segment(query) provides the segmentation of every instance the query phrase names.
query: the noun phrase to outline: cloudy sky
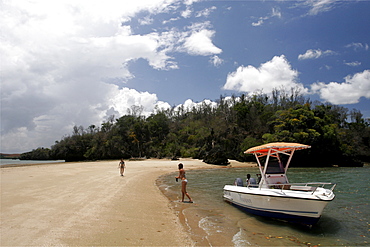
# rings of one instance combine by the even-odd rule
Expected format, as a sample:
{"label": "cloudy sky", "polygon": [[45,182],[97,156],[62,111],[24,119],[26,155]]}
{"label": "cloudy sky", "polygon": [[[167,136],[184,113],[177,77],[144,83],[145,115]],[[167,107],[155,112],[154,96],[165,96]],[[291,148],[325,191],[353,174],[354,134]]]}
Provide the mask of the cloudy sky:
{"label": "cloudy sky", "polygon": [[190,105],[205,100],[215,101],[220,95],[227,96],[258,91],[269,93],[275,88],[298,87],[309,98],[360,110],[366,118],[370,116],[370,0],[350,0],[346,1],[326,0],[275,1],[227,0],[222,1],[174,0],[96,1],[64,0],[52,1],[48,0],[16,1],[0,0],[1,116],[1,152],[8,153],[26,152],[39,147],[49,147],[66,135],[71,134],[74,125],[87,127],[93,123],[98,126],[112,114],[117,118],[126,114],[131,105],[141,105],[145,114],[152,112],[156,107],[165,108],[182,104]]}

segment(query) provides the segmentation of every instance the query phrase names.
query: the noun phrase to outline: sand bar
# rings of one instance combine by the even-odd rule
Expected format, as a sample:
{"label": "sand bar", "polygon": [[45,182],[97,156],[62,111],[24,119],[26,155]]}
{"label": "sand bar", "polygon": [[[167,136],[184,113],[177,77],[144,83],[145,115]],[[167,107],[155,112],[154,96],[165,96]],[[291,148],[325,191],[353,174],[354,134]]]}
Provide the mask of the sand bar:
{"label": "sand bar", "polygon": [[188,246],[195,244],[184,230],[178,218],[170,208],[168,199],[161,193],[155,183],[157,177],[164,174],[177,171],[177,163],[183,162],[186,169],[193,169],[218,167],[206,164],[198,160],[184,159],[178,161],[149,159],[142,161],[126,161],[126,171],[124,177],[119,176],[118,161],[83,162],[1,168],[1,231],[0,246],[25,246],[34,245],[41,246],[70,245],[89,246]]}

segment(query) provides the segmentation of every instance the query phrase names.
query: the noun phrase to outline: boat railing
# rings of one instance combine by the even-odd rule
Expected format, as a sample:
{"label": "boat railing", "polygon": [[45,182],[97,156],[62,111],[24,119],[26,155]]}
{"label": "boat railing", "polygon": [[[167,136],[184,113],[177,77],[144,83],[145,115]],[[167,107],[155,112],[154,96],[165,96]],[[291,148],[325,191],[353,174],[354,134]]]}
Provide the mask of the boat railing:
{"label": "boat railing", "polygon": [[[284,190],[288,190],[305,191],[314,193],[319,187],[324,188],[332,192],[335,189],[336,185],[335,183],[323,182],[311,182],[307,183],[287,183],[281,184],[283,183],[269,184],[263,184],[261,185],[251,184],[246,187],[251,188],[268,188]],[[332,186],[329,189],[328,186]]]}

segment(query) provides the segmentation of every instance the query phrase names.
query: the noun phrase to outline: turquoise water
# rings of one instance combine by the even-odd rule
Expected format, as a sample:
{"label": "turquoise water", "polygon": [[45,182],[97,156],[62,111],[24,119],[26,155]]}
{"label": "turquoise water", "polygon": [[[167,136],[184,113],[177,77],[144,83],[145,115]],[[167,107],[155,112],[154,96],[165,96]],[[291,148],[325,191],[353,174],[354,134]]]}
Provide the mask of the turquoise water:
{"label": "turquoise water", "polygon": [[289,168],[288,177],[291,183],[298,182],[327,182],[338,183],[335,190],[336,198],[325,209],[319,222],[310,229],[305,227],[256,216],[242,212],[222,199],[224,185],[233,183],[236,176],[245,179],[247,173],[254,175],[259,172],[257,168],[231,168],[200,170],[187,170],[187,177],[189,181],[188,191],[196,203],[192,204],[179,202],[181,196],[180,189],[180,184],[175,182],[176,173],[160,177],[157,182],[161,190],[171,200],[171,205],[177,212],[185,227],[196,241],[198,246],[202,245],[255,246],[253,245],[268,246],[363,246],[370,244],[369,236],[370,212],[369,202],[370,186],[369,180],[370,166],[359,168]]}

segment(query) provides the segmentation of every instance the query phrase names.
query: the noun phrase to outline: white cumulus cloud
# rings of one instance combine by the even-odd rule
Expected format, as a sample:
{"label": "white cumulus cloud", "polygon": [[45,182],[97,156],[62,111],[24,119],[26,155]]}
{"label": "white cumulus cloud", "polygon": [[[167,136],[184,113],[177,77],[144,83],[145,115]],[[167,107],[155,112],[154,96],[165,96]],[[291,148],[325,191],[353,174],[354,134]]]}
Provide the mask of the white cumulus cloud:
{"label": "white cumulus cloud", "polygon": [[370,70],[365,70],[365,71],[357,73],[352,76],[348,75],[348,76],[344,78],[344,82],[340,83],[336,82],[331,82],[327,84],[320,82],[312,84],[311,87],[312,91],[319,94],[321,98],[333,104],[353,104],[358,103],[361,97],[366,97],[364,98],[370,99]]}
{"label": "white cumulus cloud", "polygon": [[186,37],[183,47],[185,51],[192,55],[199,55],[206,56],[211,55],[218,54],[222,52],[222,50],[213,44],[212,39],[212,38],[215,34],[215,31],[207,29],[203,29],[197,30],[199,28],[195,28],[191,33],[189,37]]}
{"label": "white cumulus cloud", "polygon": [[353,61],[355,62],[344,62],[344,64],[345,64],[352,67],[360,66],[361,64],[361,62],[357,61]]}
{"label": "white cumulus cloud", "polygon": [[213,108],[217,106],[217,103],[212,101],[208,99],[206,99],[201,102],[194,102],[193,100],[189,99],[188,99],[182,104],[180,104],[176,106],[174,110],[177,111],[178,111],[181,109],[182,109],[186,112],[188,112],[192,111],[193,108],[197,108],[196,109],[204,105],[209,106]]}
{"label": "white cumulus cloud", "polygon": [[185,18],[189,18],[191,15],[193,11],[192,10],[190,7],[187,7],[186,10],[184,10],[181,14],[182,17]]}
{"label": "white cumulus cloud", "polygon": [[246,67],[242,66],[238,67],[236,71],[228,74],[226,82],[222,89],[229,90],[233,90],[241,92],[247,92],[252,93],[261,90],[265,92],[270,93],[274,89],[283,87],[288,89],[293,88],[300,88],[302,92],[307,91],[303,88],[303,84],[297,83],[298,72],[292,68],[287,60],[284,55],[272,57],[272,60],[262,64],[257,68],[250,65]]}
{"label": "white cumulus cloud", "polygon": [[[129,71],[129,63],[142,58],[154,69],[161,70],[179,69],[177,63],[170,54],[179,51],[180,48],[192,55],[213,55],[222,52],[212,42],[212,38],[215,33],[208,25],[196,25],[191,29],[181,31],[172,29],[162,32],[153,29],[152,33],[134,34],[129,24],[131,19],[138,13],[146,12],[148,17],[138,20],[142,24],[151,24],[156,14],[172,11],[180,2],[161,0],[111,1],[90,1],[66,0],[54,1],[38,0],[36,1],[1,1],[0,6],[0,21],[1,37],[0,41],[1,75],[1,152],[25,152],[41,146],[48,147],[65,135],[71,132],[74,125],[88,126],[92,124],[98,125],[113,113],[117,118],[127,113],[127,109],[136,104],[143,106],[143,114],[148,114],[158,109],[170,107],[168,103],[159,101],[156,94],[136,90],[124,87],[125,83],[136,76]],[[187,1],[188,5],[196,1]]]}
{"label": "white cumulus cloud", "polygon": [[256,26],[261,26],[265,21],[271,19],[269,18],[276,17],[281,18],[282,14],[281,14],[280,10],[279,10],[276,8],[272,8],[272,13],[270,15],[262,17],[259,18],[257,22],[253,22],[252,25],[253,26],[258,27]]}
{"label": "white cumulus cloud", "polygon": [[196,17],[208,17],[213,11],[217,9],[215,6],[212,6],[212,7],[204,9],[204,10],[197,12]]}
{"label": "white cumulus cloud", "polygon": [[338,0],[306,0],[303,4],[309,7],[310,7],[309,14],[310,15],[316,15],[322,12],[330,11],[334,6],[337,1]]}
{"label": "white cumulus cloud", "polygon": [[369,45],[366,43],[362,44],[364,43],[354,42],[352,43],[351,43],[345,46],[347,48],[352,48],[356,51],[360,51],[363,50],[367,51],[369,49]]}
{"label": "white cumulus cloud", "polygon": [[212,56],[210,59],[210,63],[216,67],[218,67],[225,61],[216,55]]}
{"label": "white cumulus cloud", "polygon": [[316,59],[324,56],[331,55],[335,54],[336,53],[330,50],[323,51],[319,49],[313,50],[315,49],[308,49],[304,54],[300,54],[298,57],[299,60],[312,59]]}

